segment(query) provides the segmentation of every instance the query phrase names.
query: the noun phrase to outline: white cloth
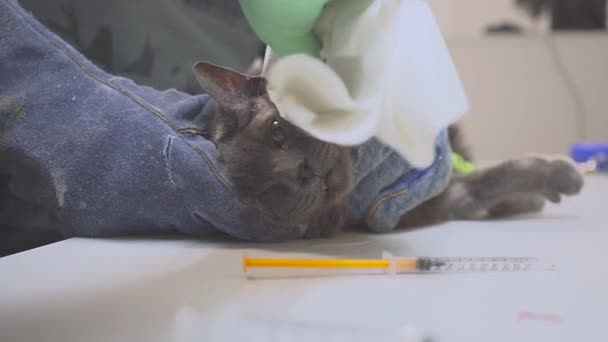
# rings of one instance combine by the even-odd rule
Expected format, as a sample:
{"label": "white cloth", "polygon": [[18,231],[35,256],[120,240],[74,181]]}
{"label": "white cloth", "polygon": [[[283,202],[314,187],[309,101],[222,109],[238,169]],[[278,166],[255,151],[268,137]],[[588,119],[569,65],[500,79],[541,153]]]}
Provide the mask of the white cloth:
{"label": "white cloth", "polygon": [[321,60],[307,55],[292,55],[279,59],[268,53],[264,71],[268,78],[270,96],[285,118],[318,139],[343,145],[358,145],[374,136],[397,151],[415,167],[423,168],[429,166],[434,159],[435,141],[440,131],[460,118],[468,109],[468,101],[446,45],[430,9],[423,0],[333,0],[325,8],[315,27],[315,32],[322,42]]}

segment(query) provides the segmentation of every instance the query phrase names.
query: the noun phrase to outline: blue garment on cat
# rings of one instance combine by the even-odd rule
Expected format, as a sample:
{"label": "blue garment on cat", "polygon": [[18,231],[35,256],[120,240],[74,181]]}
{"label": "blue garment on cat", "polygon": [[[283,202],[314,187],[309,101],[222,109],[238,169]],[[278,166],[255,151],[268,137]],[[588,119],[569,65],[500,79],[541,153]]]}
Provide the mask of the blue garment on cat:
{"label": "blue garment on cat", "polygon": [[[173,90],[159,91],[104,72],[39,23],[12,0],[0,0],[0,175],[10,176],[10,191],[16,196],[52,213],[49,220],[60,227],[66,236],[86,236],[93,237],[136,234],[157,234],[177,233],[198,236],[220,231],[241,239],[261,241],[279,241],[300,238],[306,227],[279,227],[263,214],[248,215],[246,224],[241,215],[245,205],[236,198],[217,158],[214,144],[202,137],[206,122],[217,104],[206,95],[192,96]],[[414,170],[394,152],[374,140],[354,150],[356,187],[349,201],[349,216],[354,220],[365,219],[373,230],[380,232],[390,231],[403,213],[441,191],[450,177],[449,146],[445,134],[438,142],[438,157],[432,167],[423,171]]]}
{"label": "blue garment on cat", "polygon": [[395,228],[401,216],[425,201],[439,194],[447,185],[452,173],[452,167],[450,157],[451,151],[447,131],[443,131],[437,140],[435,161],[428,169],[420,170],[411,167],[398,153],[374,139],[353,150],[354,176],[354,190],[349,199],[348,206],[349,222],[365,222],[370,229],[377,232],[388,232]]}

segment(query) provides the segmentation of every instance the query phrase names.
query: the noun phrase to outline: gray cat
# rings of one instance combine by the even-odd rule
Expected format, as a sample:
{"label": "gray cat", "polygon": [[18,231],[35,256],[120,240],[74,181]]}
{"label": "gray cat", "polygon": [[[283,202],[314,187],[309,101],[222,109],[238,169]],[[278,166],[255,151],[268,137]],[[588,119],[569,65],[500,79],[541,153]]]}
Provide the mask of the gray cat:
{"label": "gray cat", "polygon": [[[249,76],[200,61],[193,68],[200,85],[220,104],[206,137],[216,144],[220,160],[225,166],[238,195],[261,210],[270,214],[279,222],[291,224],[307,224],[315,229],[308,232],[307,237],[327,237],[333,235],[344,226],[345,218],[344,209],[347,197],[352,186],[352,165],[349,149],[320,141],[311,137],[282,118],[266,93],[266,82],[263,77]],[[403,215],[397,227],[401,228],[423,226],[448,220],[466,220],[492,218],[541,211],[546,201],[559,202],[562,195],[573,195],[579,193],[583,185],[583,177],[572,162],[565,159],[552,160],[542,157],[530,157],[509,161],[462,176],[454,176],[443,192]],[[457,126],[450,126],[449,132],[452,149],[466,158],[471,158]]]}

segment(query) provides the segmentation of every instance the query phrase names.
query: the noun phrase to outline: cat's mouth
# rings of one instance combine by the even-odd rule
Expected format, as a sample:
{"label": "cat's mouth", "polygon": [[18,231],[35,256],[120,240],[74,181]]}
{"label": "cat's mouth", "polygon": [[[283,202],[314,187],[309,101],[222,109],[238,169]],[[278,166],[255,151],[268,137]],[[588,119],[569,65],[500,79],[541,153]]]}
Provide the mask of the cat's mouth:
{"label": "cat's mouth", "polygon": [[341,175],[332,169],[325,176],[323,182],[323,188],[327,198],[331,200],[337,199],[347,191],[345,181]]}
{"label": "cat's mouth", "polygon": [[331,173],[328,172],[323,179],[322,187],[323,191],[327,193],[330,192],[329,178],[329,174]]}

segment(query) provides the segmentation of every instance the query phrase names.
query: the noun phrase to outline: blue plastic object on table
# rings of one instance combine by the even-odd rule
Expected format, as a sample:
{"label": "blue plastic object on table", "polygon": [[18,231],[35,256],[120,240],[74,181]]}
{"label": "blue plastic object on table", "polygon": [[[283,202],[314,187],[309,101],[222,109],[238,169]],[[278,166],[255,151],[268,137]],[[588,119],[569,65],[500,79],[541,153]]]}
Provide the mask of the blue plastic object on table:
{"label": "blue plastic object on table", "polygon": [[597,163],[597,171],[608,172],[608,142],[604,143],[577,143],[572,145],[571,152],[571,157],[578,163],[584,163],[593,160]]}

